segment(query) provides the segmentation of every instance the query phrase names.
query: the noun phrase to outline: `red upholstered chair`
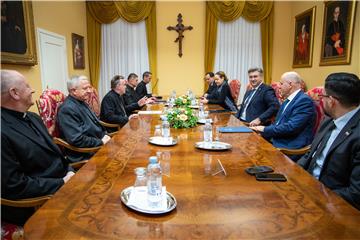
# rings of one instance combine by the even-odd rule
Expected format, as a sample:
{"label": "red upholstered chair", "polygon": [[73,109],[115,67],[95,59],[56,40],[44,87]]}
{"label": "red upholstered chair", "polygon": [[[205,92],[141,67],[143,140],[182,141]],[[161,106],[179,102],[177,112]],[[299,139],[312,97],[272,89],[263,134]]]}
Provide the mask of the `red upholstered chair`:
{"label": "red upholstered chair", "polygon": [[324,119],[325,115],[324,111],[323,102],[322,98],[318,96],[324,94],[324,88],[322,87],[316,87],[306,92],[306,94],[310,96],[313,100],[315,105],[316,113],[316,117],[314,129],[314,133],[316,133],[321,122]]}
{"label": "red upholstered chair", "polygon": [[24,238],[24,230],[22,226],[15,225],[10,223],[7,223],[2,221],[1,224],[1,239],[4,240],[23,240]]}
{"label": "red upholstered chair", "polygon": [[61,91],[57,90],[50,89],[46,89],[41,95],[39,100],[36,101],[37,106],[41,117],[51,136],[56,137],[60,136],[59,135],[58,131],[56,128],[55,119],[57,112],[59,106],[64,102],[65,98],[65,96]]}
{"label": "red upholstered chair", "polygon": [[[71,145],[64,140],[59,137],[59,132],[57,128],[56,122],[56,117],[59,106],[63,103],[65,99],[65,95],[61,91],[57,90],[50,89],[46,89],[41,95],[39,100],[36,101],[39,113],[44,123],[47,128],[49,133],[53,138],[54,143],[64,148],[70,149],[70,150],[78,152],[95,152],[99,150],[100,146],[96,147],[86,148],[79,148]],[[88,161],[86,160],[71,164],[74,169],[78,169]]]}
{"label": "red upholstered chair", "polygon": [[[91,110],[95,113],[97,117],[100,117],[100,102],[97,90],[92,85],[91,87],[91,92],[89,96],[86,100],[86,102]],[[101,125],[107,128],[116,128],[119,130],[121,129],[120,125],[116,124],[108,123],[101,121],[100,120]],[[117,132],[118,131],[114,132],[108,133],[109,136],[112,136],[116,134]]]}
{"label": "red upholstered chair", "polygon": [[241,84],[239,80],[238,79],[234,79],[229,82],[229,86],[230,88],[231,94],[235,102],[236,103],[237,103],[240,91]]}
{"label": "red upholstered chair", "polygon": [[282,103],[284,99],[283,98],[280,93],[279,89],[280,85],[280,82],[273,82],[272,81],[271,86],[274,90],[277,98],[278,99],[280,104]]}
{"label": "red upholstered chair", "polygon": [[95,114],[99,117],[100,115],[100,102],[97,90],[92,85],[91,88],[91,92],[89,96],[86,100],[86,102]]}

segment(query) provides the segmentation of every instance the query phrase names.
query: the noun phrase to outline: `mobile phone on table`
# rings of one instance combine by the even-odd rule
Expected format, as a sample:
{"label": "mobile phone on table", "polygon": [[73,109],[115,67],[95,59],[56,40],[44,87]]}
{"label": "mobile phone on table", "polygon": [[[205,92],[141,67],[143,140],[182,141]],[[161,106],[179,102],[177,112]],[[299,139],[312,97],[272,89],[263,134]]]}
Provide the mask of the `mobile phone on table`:
{"label": "mobile phone on table", "polygon": [[251,175],[254,175],[258,173],[268,173],[273,172],[273,169],[269,166],[255,166],[253,167],[249,167],[245,169],[245,172]]}
{"label": "mobile phone on table", "polygon": [[257,173],[259,174],[255,174],[256,180],[261,181],[280,181],[284,182],[287,181],[287,177],[286,179],[285,175],[278,173]]}

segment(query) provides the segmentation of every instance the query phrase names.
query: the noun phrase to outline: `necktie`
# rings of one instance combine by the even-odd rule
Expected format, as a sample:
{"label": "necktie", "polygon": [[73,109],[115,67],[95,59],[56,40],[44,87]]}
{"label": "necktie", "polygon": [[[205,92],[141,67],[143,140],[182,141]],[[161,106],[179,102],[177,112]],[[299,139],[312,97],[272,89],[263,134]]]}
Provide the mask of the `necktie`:
{"label": "necktie", "polygon": [[254,89],[250,90],[250,91],[247,98],[246,99],[244,103],[244,111],[246,109],[248,104],[249,104],[250,100],[251,99],[253,94],[254,94],[255,90],[256,89]]}
{"label": "necktie", "polygon": [[283,112],[286,106],[290,101],[289,99],[286,99],[282,104],[280,108],[276,117],[275,121],[277,124],[279,120],[281,115],[282,115]]}
{"label": "necktie", "polygon": [[256,90],[257,89],[253,89],[249,91],[248,96],[245,100],[243,104],[242,112],[241,112],[240,116],[242,120],[246,121],[246,112],[248,105],[254,94]]}
{"label": "necktie", "polygon": [[311,174],[312,173],[316,165],[316,161],[320,156],[324,149],[331,135],[332,131],[335,127],[335,125],[333,121],[329,124],[327,132],[324,135],[317,147],[316,151],[313,155],[312,160],[310,164],[310,166],[308,170]]}

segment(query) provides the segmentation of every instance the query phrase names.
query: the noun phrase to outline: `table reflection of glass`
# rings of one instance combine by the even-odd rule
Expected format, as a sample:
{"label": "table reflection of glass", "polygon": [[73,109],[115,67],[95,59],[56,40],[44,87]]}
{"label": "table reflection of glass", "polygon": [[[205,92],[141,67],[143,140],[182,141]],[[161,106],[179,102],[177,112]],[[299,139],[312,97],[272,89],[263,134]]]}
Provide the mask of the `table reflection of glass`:
{"label": "table reflection of glass", "polygon": [[170,177],[170,167],[171,153],[170,151],[166,151],[162,152],[158,151],[156,154],[159,160],[161,166],[162,172],[162,174],[168,177]]}

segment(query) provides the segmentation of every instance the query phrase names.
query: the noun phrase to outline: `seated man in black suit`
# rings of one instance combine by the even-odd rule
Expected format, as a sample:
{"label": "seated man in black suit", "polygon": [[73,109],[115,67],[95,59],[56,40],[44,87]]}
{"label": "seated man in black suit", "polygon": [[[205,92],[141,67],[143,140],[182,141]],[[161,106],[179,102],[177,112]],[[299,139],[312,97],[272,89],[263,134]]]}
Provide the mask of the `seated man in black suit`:
{"label": "seated man in black suit", "polygon": [[152,78],[152,73],[148,71],[147,71],[143,73],[143,80],[139,83],[137,85],[135,90],[138,95],[139,98],[142,98],[146,96],[148,98],[153,98],[151,99],[156,100],[156,98],[151,95],[153,94],[149,94],[147,91],[146,85],[151,82]]}
{"label": "seated man in black suit", "polygon": [[[27,111],[34,103],[32,99],[33,90],[28,84],[23,75],[15,71],[5,70],[1,70],[1,178],[1,197],[12,200],[37,197],[54,193],[66,182],[74,175],[73,169],[68,166],[68,162],[63,156],[60,150],[54,143],[40,117],[37,114]],[[2,220],[15,224],[22,225],[34,212],[34,208],[17,208],[2,206]]]}
{"label": "seated man in black suit", "polygon": [[[59,128],[60,136],[62,138],[70,144],[76,147],[96,147],[107,143],[110,139],[105,130],[100,123],[94,112],[89,108],[85,101],[91,91],[91,85],[85,76],[73,76],[67,83],[69,95],[64,102],[59,108],[56,121]],[[70,162],[75,162],[88,159],[94,154],[92,153],[80,153],[68,150],[67,149],[66,153]]]}
{"label": "seated man in black suit", "polygon": [[214,80],[214,73],[212,72],[207,72],[205,75],[204,79],[208,84],[208,88],[206,92],[204,93],[203,97],[205,97],[205,98],[209,95],[214,94],[217,88],[216,84]]}
{"label": "seated man in black suit", "polygon": [[325,92],[323,96],[324,110],[330,118],[325,119],[319,129],[311,146],[310,151],[297,162],[312,175],[326,186],[331,189],[360,211],[360,106],[360,80],[356,75],[347,73],[335,73],[329,75],[325,81]]}
{"label": "seated man in black suit", "polygon": [[125,105],[123,98],[126,89],[126,85],[127,81],[125,80],[123,76],[115,75],[111,81],[111,90],[107,93],[103,99],[101,104],[101,108],[100,119],[106,122],[111,123],[118,124],[123,127],[130,119],[137,116],[137,114],[133,114],[129,116],[127,113],[145,105],[146,101],[145,98],[140,99],[137,103],[133,103],[129,105]]}
{"label": "seated man in black suit", "polygon": [[271,118],[275,116],[277,112],[279,107],[279,103],[274,92],[273,88],[263,83],[263,70],[260,68],[252,68],[248,70],[249,82],[252,88],[245,93],[240,109],[236,115],[236,117],[245,122],[248,122],[250,126],[267,125],[271,124]]}
{"label": "seated man in black suit", "polygon": [[[144,99],[145,99],[146,104],[149,103],[153,103],[154,101],[150,98],[145,97],[147,96],[141,97],[135,90],[136,86],[137,88],[138,82],[138,76],[134,73],[130,73],[127,80],[126,92],[125,93],[123,96],[125,104],[126,105],[131,105],[137,103],[138,103],[139,100]],[[129,112],[127,112],[128,115],[132,114],[134,111],[134,110],[138,110],[142,108],[143,107],[139,105],[138,107]]]}

